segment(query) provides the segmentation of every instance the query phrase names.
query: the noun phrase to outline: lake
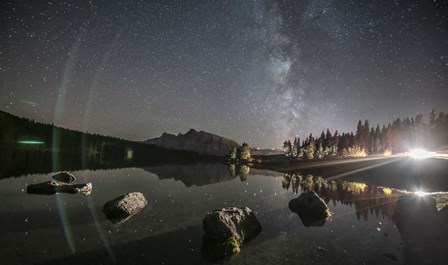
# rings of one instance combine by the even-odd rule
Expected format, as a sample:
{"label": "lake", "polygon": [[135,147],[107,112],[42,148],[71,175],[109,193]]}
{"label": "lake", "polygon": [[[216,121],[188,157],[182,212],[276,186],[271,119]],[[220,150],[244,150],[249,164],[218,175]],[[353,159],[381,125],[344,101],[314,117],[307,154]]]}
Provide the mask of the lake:
{"label": "lake", "polygon": [[[93,189],[89,195],[60,193],[52,195],[33,194],[27,192],[28,186],[51,180],[51,174],[29,174],[25,176],[0,179],[0,191],[3,201],[0,211],[1,247],[2,264],[202,264],[211,263],[201,253],[203,231],[202,220],[209,211],[229,206],[246,206],[252,209],[264,230],[255,238],[243,246],[240,253],[217,263],[226,264],[443,264],[448,258],[446,240],[448,234],[446,209],[430,216],[421,216],[419,212],[406,219],[398,220],[394,217],[395,206],[400,197],[408,195],[406,190],[370,185],[360,182],[328,181],[316,176],[232,167],[220,163],[210,164],[202,163],[188,165],[172,165],[104,170],[70,171],[77,177],[75,184],[91,182]],[[332,215],[322,226],[305,226],[298,215],[288,208],[289,201],[297,197],[303,190],[313,190],[329,205]],[[148,206],[124,223],[115,224],[108,220],[102,210],[105,203],[123,194],[135,191],[142,192],[149,202]]]}

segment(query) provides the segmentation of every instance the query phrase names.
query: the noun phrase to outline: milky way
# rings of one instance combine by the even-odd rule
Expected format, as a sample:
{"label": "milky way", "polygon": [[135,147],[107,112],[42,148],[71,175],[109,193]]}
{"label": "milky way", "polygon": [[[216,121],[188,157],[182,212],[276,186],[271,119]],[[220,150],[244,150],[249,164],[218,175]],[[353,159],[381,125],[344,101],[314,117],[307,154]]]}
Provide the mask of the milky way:
{"label": "milky way", "polygon": [[218,134],[258,147],[280,147],[285,139],[298,135],[303,138],[310,133],[317,134],[328,128],[345,132],[354,130],[358,120],[368,119],[371,124],[386,123],[396,119],[436,110],[447,111],[448,93],[447,81],[448,71],[448,6],[446,1],[222,1],[1,1],[0,70],[1,89],[0,110],[69,128],[115,136],[133,140],[142,140],[158,136],[163,132],[178,133],[193,128]]}

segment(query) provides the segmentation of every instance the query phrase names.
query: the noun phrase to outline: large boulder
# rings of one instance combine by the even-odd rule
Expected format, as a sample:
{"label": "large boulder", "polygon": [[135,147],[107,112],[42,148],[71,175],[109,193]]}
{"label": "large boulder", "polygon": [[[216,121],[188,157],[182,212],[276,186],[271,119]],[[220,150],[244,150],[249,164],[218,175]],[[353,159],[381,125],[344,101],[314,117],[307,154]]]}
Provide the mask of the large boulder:
{"label": "large boulder", "polygon": [[68,185],[54,185],[52,181],[47,181],[42,183],[30,185],[27,188],[27,192],[28,194],[51,195],[58,193],[80,194],[85,195],[89,195],[92,191],[92,185],[91,183],[87,183],[72,185],[66,184]]}
{"label": "large boulder", "polygon": [[53,183],[55,184],[68,184],[72,182],[77,179],[72,174],[65,172],[61,172],[57,174],[52,176],[52,180],[56,181]]}
{"label": "large boulder", "polygon": [[103,211],[106,216],[112,223],[117,224],[123,223],[146,207],[148,203],[147,199],[146,199],[142,193],[138,192],[131,192],[118,197],[105,203],[103,207]]}
{"label": "large boulder", "polygon": [[321,226],[325,224],[326,220],[331,214],[331,213],[326,203],[313,191],[301,193],[299,197],[290,201],[288,205],[291,211],[297,213],[305,226]]}
{"label": "large boulder", "polygon": [[239,208],[235,207],[227,207],[219,210],[215,210],[204,217],[203,222],[203,226],[205,233],[203,240],[203,245],[202,250],[205,255],[213,259],[220,259],[238,253],[243,243],[245,243],[254,238],[262,231],[262,227],[251,210],[247,207],[243,207]]}

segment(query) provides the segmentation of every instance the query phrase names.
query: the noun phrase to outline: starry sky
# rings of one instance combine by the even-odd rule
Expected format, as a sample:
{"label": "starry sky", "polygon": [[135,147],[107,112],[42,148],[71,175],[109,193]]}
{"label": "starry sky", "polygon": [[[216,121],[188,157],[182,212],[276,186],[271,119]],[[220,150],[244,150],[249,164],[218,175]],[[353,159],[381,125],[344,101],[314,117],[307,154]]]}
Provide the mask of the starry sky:
{"label": "starry sky", "polygon": [[322,0],[308,1],[297,0],[285,1],[242,0],[215,1],[211,0],[173,1],[39,1],[1,0],[0,51],[0,110],[68,128],[115,136],[132,140],[143,140],[159,136],[162,132],[177,133],[193,128],[218,134],[257,147],[281,147],[284,140],[295,136],[306,137],[310,132],[316,135],[327,128],[341,132],[354,131],[358,120],[368,119],[371,125],[381,124],[420,113],[427,114],[432,109],[448,111],[448,1],[355,0],[351,1]]}

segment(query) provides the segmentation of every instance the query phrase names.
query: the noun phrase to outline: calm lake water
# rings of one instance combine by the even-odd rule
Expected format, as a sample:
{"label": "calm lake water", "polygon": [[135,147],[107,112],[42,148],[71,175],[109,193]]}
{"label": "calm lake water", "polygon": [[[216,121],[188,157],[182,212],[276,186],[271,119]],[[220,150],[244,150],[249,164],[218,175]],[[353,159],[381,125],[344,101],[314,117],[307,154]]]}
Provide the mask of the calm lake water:
{"label": "calm lake water", "polygon": [[[183,166],[167,166],[72,172],[77,178],[74,184],[92,182],[93,189],[90,195],[60,193],[53,195],[27,194],[27,186],[51,180],[51,174],[28,175],[24,177],[0,179],[0,190],[2,205],[0,212],[0,239],[2,264],[198,264],[209,263],[201,253],[203,231],[202,220],[206,214],[214,209],[230,206],[247,206],[254,211],[263,228],[262,232],[254,239],[243,246],[240,254],[219,262],[223,264],[444,264],[448,257],[446,216],[426,217],[425,222],[418,218],[398,222],[393,217],[396,204],[403,191],[351,182],[328,182],[317,177],[246,169],[241,172],[222,164],[198,164]],[[298,197],[302,190],[312,190],[316,191],[327,203],[333,215],[320,227],[305,227],[298,215],[288,209],[289,201]],[[112,224],[102,212],[103,205],[108,201],[128,192],[142,192],[150,203],[145,209],[122,224]]]}

